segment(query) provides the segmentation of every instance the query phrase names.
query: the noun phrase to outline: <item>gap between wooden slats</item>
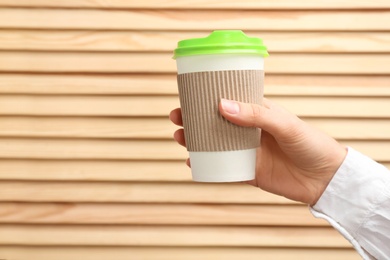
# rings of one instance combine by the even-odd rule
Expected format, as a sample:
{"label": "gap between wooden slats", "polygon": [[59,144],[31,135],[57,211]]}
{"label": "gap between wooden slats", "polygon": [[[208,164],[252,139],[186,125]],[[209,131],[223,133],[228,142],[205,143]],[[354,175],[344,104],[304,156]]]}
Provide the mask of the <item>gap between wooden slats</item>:
{"label": "gap between wooden slats", "polygon": [[[103,75],[99,74],[91,75],[38,74],[9,74],[5,73],[0,75],[0,93],[11,94],[39,94],[100,95],[178,95],[176,75],[170,74],[166,75],[160,74],[143,75],[141,74],[117,75]],[[390,76],[356,75],[352,76],[342,75],[297,75],[275,74],[267,73],[265,77],[265,93],[268,97],[277,96],[346,96],[381,97],[390,96]]]}
{"label": "gap between wooden slats", "polygon": [[225,225],[251,226],[255,225],[276,226],[326,226],[330,225],[326,221],[314,218],[309,211],[307,205],[239,205],[201,204],[157,204],[85,203],[8,203],[0,202],[0,223],[41,224],[82,224],[86,225],[99,224],[112,224],[117,225],[121,224],[144,225]]}
{"label": "gap between wooden slats", "polygon": [[[172,73],[176,72],[176,66],[175,62],[172,58],[172,54],[166,53],[116,53],[64,52],[21,52],[9,51],[0,53],[0,72],[23,72],[80,73],[151,73]],[[363,74],[378,75],[390,73],[390,69],[388,65],[390,62],[390,54],[279,54],[275,53],[265,60],[265,73],[287,74]]]}
{"label": "gap between wooden slats", "polygon": [[[101,31],[97,30],[93,31],[51,30],[2,30],[0,33],[0,50],[72,51],[130,51],[134,52],[141,51],[163,52],[162,51],[172,52],[179,40],[191,38],[206,37],[211,31],[194,32],[156,31],[151,32],[145,31]],[[251,31],[247,34],[252,37],[261,37],[271,53],[281,52],[318,53],[347,53],[351,52],[374,53],[390,52],[390,37],[389,33],[379,32],[261,32]]]}
{"label": "gap between wooden slats", "polygon": [[385,31],[390,29],[390,11],[386,10],[364,11],[356,11],[352,12],[344,11],[265,11],[241,10],[157,10],[89,10],[55,9],[1,8],[0,13],[0,27],[4,28],[35,29],[88,29],[111,30],[199,30],[230,29],[273,31],[304,30],[308,31],[359,31],[380,30]]}
{"label": "gap between wooden slats", "polygon": [[94,226],[70,225],[10,225],[0,225],[0,244],[5,245],[50,245],[54,246],[59,245],[78,246],[83,245],[88,246],[205,246],[254,247],[297,247],[320,248],[351,248],[349,242],[335,230],[329,227],[225,227],[175,226],[116,226],[98,225]]}
{"label": "gap between wooden slats", "polygon": [[298,0],[292,1],[288,0],[276,1],[271,0],[255,1],[250,1],[246,0],[237,2],[236,0],[215,1],[193,0],[179,1],[181,0],[167,1],[157,0],[139,1],[117,0],[58,0],[54,2],[50,0],[0,0],[0,6],[31,7],[77,8],[133,8],[135,9],[142,8],[163,9],[161,8],[178,9],[283,9],[368,9],[390,8],[389,1],[383,0],[369,1],[369,0],[353,2],[351,1],[339,1],[317,0],[313,2],[302,0]]}
{"label": "gap between wooden slats", "polygon": [[[180,146],[176,142],[169,140],[98,140],[94,139],[90,140],[81,139],[50,139],[36,138],[32,139],[16,138],[0,138],[0,158],[7,159],[92,159],[131,160],[183,160],[187,158],[188,154],[185,148]],[[383,161],[390,161],[390,140],[375,140],[367,141],[345,140],[340,143],[351,146],[373,158],[374,160]]]}
{"label": "gap between wooden slats", "polygon": [[[184,160],[174,161],[132,161],[110,160],[49,160],[45,159],[37,160],[15,159],[0,159],[0,180],[25,180],[48,181],[123,181],[150,182],[184,182],[191,181],[191,176],[190,169],[185,165]],[[385,161],[380,161],[383,165],[390,169],[390,163]]]}
{"label": "gap between wooden slats", "polygon": [[[0,137],[20,137],[43,138],[75,138],[130,139],[167,139],[172,140],[173,133],[180,127],[175,125],[165,117],[144,118],[134,117],[68,117],[38,116],[29,117],[23,116],[0,116]],[[352,118],[301,118],[306,122],[324,131],[333,137],[340,140],[390,140],[390,120],[386,119]]]}
{"label": "gap between wooden slats", "polygon": [[[172,109],[179,107],[179,98],[175,96],[95,96],[51,95],[10,95],[0,95],[0,115],[15,116],[74,116],[127,117],[131,116],[140,117],[151,117],[162,116],[167,118]],[[390,118],[390,106],[389,97],[342,97],[300,96],[296,97],[284,96],[278,96],[271,99],[283,106],[295,114],[302,117],[344,117],[359,118],[363,117],[370,118]]]}
{"label": "gap between wooden slats", "polygon": [[222,259],[227,260],[235,260],[239,259],[254,260],[263,259],[272,260],[289,259],[310,260],[314,259],[319,260],[339,259],[348,260],[357,260],[361,259],[354,249],[346,248],[342,249],[338,248],[271,248],[263,247],[259,248],[237,247],[145,247],[114,246],[112,247],[102,246],[91,247],[83,246],[25,246],[0,246],[0,251],[6,259],[18,259],[39,260],[46,259],[67,260],[72,259],[95,260],[105,260],[109,259],[122,260],[129,260],[130,256],[137,259],[150,260],[162,259],[165,260],[197,260],[201,259],[208,260]]}

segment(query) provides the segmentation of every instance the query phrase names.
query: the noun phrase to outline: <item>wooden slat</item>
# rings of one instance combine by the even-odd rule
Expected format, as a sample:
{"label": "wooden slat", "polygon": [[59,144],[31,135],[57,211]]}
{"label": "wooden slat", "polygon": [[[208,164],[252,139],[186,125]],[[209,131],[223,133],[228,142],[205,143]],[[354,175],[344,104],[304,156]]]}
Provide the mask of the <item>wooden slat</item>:
{"label": "wooden slat", "polygon": [[354,249],[339,249],[334,248],[330,249],[312,248],[261,248],[219,247],[117,247],[104,247],[100,246],[96,247],[88,247],[84,246],[80,247],[40,246],[0,246],[0,251],[5,259],[20,259],[39,260],[46,259],[67,260],[72,259],[95,260],[105,260],[109,259],[122,260],[129,260],[129,257],[137,259],[150,260],[162,259],[177,260],[196,260],[200,259],[209,260],[219,259],[230,260],[235,260],[243,258],[247,260],[252,260],[265,259],[270,260],[291,259],[310,260],[314,259],[319,260],[339,259],[348,260],[357,260],[361,259]]}
{"label": "wooden slat", "polygon": [[[176,72],[176,66],[171,54],[167,53],[79,53],[72,52],[70,53],[62,52],[13,52],[2,52],[0,56],[0,72],[55,72],[74,73],[78,72],[99,73],[170,73]],[[390,54],[284,54],[272,54],[266,61],[266,73],[319,74],[385,74],[390,73],[390,69],[387,65],[390,61]],[[363,67],[362,64],[368,64]]]}
{"label": "wooden slat", "polygon": [[[0,159],[0,180],[39,180],[43,181],[47,180],[68,181],[135,181],[182,182],[191,180],[190,169],[185,165],[184,161],[155,161],[151,162],[147,161],[110,161],[96,160],[98,161],[83,160],[79,161],[75,160],[32,160],[18,159],[12,160]],[[383,164],[390,169],[390,162],[380,162]]]}
{"label": "wooden slat", "polygon": [[98,181],[187,181],[191,180],[190,170],[185,164],[184,160],[176,161],[138,161],[98,160],[94,161],[90,160],[23,160],[19,159],[13,160],[0,159],[0,179],[5,180],[65,180]]}
{"label": "wooden slat", "polygon": [[338,1],[316,0],[315,2],[303,0],[298,0],[294,1],[284,0],[274,1],[270,0],[256,1],[246,0],[238,2],[234,0],[216,1],[190,0],[185,1],[176,0],[172,1],[156,0],[141,1],[133,0],[58,0],[54,2],[49,0],[0,0],[0,6],[31,7],[48,7],[87,8],[154,8],[185,9],[243,9],[328,9],[358,9],[363,8],[367,9],[390,8],[389,2],[385,0],[380,0],[372,1],[368,0],[353,2],[344,0],[342,1]]}
{"label": "wooden slat", "polygon": [[0,97],[0,114],[5,115],[40,115],[85,116],[164,116],[168,119],[169,112],[174,108],[179,106],[179,97],[170,97],[152,96],[148,97],[126,96],[39,96],[22,96],[4,95]]}
{"label": "wooden slat", "polygon": [[[177,95],[177,88],[176,75],[161,75],[157,74],[149,75],[127,75],[123,76],[113,75],[108,76],[102,75],[54,75],[14,74],[0,74],[0,93],[20,93],[43,94],[82,94],[105,95],[109,95],[113,94],[118,95],[126,94],[145,95]],[[379,81],[384,83],[388,79],[384,79]]]}
{"label": "wooden slat", "polygon": [[172,205],[160,204],[91,204],[79,203],[75,204],[69,203],[0,203],[0,223],[37,224],[82,224],[86,225],[97,224],[106,224],[165,225],[240,225],[295,226],[326,226],[330,225],[326,221],[314,218],[310,213],[307,206],[299,205],[278,206],[272,205],[215,205],[193,204],[176,204]]}
{"label": "wooden slat", "polygon": [[33,182],[11,181],[0,181],[0,201],[7,202],[21,201],[32,202],[123,202],[146,203],[231,203],[254,204],[297,204],[285,198],[271,194],[246,184],[237,183],[223,184],[187,183],[156,183],[98,182],[41,182],[37,181]]}
{"label": "wooden slat", "polygon": [[154,118],[102,117],[78,117],[74,118],[70,117],[0,117],[0,136],[7,137],[46,137],[99,138],[110,138],[119,139],[123,138],[144,139],[172,139],[173,133],[178,127],[166,118]]}
{"label": "wooden slat", "polygon": [[[177,86],[176,75],[171,74],[167,75],[156,74],[150,75],[94,75],[28,74],[0,74],[0,93],[11,94],[60,94],[121,95],[125,94],[132,95],[177,95]],[[386,75],[382,76],[362,75],[347,76],[343,75],[289,75],[267,74],[265,78],[265,94],[268,96],[339,96],[390,96],[390,77]]]}
{"label": "wooden slat", "polygon": [[[135,52],[139,51],[170,52],[175,48],[179,40],[206,36],[211,32],[207,31],[199,32],[147,31],[91,31],[65,30],[61,31],[55,30],[2,30],[0,33],[0,50],[71,51],[130,51]],[[382,32],[255,32],[252,31],[247,34],[253,37],[259,37],[263,39],[268,49],[271,53],[282,52],[316,53],[318,52],[333,53],[364,52],[362,53],[390,52],[390,34]]]}
{"label": "wooden slat", "polygon": [[302,97],[298,98],[284,97],[276,97],[271,99],[285,107],[293,113],[303,117],[321,117],[325,116],[332,117],[373,117],[371,118],[379,117],[388,118],[390,111],[388,107],[390,104],[388,98],[372,98],[334,97],[323,98],[321,97]]}
{"label": "wooden slat", "polygon": [[[186,149],[178,145],[176,142],[168,140],[105,140],[45,139],[38,139],[2,138],[0,141],[0,158],[9,159],[23,158],[24,159],[96,159],[129,160],[177,160],[186,159],[188,156]],[[390,141],[341,141],[346,145],[352,146],[376,160],[381,161],[390,161]]]}
{"label": "wooden slat", "polygon": [[[7,116],[5,117],[0,117],[0,137],[14,137],[67,138],[104,138],[121,139],[125,138],[138,139],[172,139],[173,134],[177,127],[165,117],[163,118],[156,118],[102,117],[29,117],[17,116],[15,117]],[[330,134],[331,136],[340,140],[345,139],[352,140],[390,140],[390,120],[386,119],[378,119],[358,118],[354,119],[344,118],[302,118],[308,123]]]}
{"label": "wooden slat", "polygon": [[135,226],[77,226],[25,225],[21,226],[15,225],[0,225],[0,244],[7,245],[68,245],[79,246],[83,245],[110,246],[231,246],[235,247],[246,246],[250,246],[257,247],[261,246],[270,247],[294,247],[351,248],[350,244],[335,229],[322,227],[312,228],[288,227],[181,227],[170,226],[172,227],[156,226],[151,227]]}
{"label": "wooden slat", "polygon": [[173,160],[184,159],[188,157],[187,150],[173,141],[167,140],[162,141],[158,140],[151,141],[145,140],[95,140],[41,139],[27,139],[5,138],[0,140],[0,158],[19,158],[42,159],[85,159],[140,160]]}
{"label": "wooden slat", "polygon": [[328,30],[340,31],[385,30],[390,30],[390,11],[359,11],[355,12],[339,11],[260,11],[226,10],[213,11],[209,10],[87,10],[55,9],[1,8],[0,13],[0,28],[21,28],[68,29],[92,29],[107,30],[111,29],[144,30],[197,30],[232,29],[276,31],[299,30],[319,31]]}
{"label": "wooden slat", "polygon": [[[2,95],[0,98],[0,115],[49,116],[155,116],[163,116],[167,118],[171,110],[179,106],[179,98],[175,96],[164,97],[158,96],[68,96],[35,95]],[[306,117],[355,117],[390,118],[390,103],[388,97],[377,97],[373,98],[359,97],[316,97],[305,96],[299,97],[280,96],[271,98],[273,101],[280,104],[299,116]]]}
{"label": "wooden slat", "polygon": [[386,119],[344,119],[346,118],[339,119],[332,119],[307,118],[303,118],[303,120],[312,125],[327,133],[333,137],[340,140],[344,139],[355,140],[385,140],[390,139],[390,120]]}

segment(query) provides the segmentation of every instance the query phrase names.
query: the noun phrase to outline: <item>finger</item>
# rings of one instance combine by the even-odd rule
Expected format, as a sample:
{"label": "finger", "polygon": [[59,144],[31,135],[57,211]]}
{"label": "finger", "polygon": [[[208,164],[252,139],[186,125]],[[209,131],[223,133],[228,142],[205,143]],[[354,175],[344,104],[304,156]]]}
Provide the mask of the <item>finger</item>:
{"label": "finger", "polygon": [[185,147],[186,147],[186,145],[184,135],[184,130],[182,129],[177,129],[179,130],[175,131],[174,136],[173,136],[176,141],[181,145]]}
{"label": "finger", "polygon": [[261,128],[268,132],[275,137],[281,137],[284,135],[288,134],[288,129],[290,129],[299,122],[298,118],[294,115],[279,107],[270,101],[265,99],[263,106],[255,104],[248,104],[230,100],[222,99],[219,105],[220,112],[226,119],[235,124],[247,127],[256,127]]}
{"label": "finger", "polygon": [[177,108],[173,110],[170,113],[169,117],[171,121],[175,124],[179,126],[183,126],[182,116],[181,112],[181,108]]}
{"label": "finger", "polygon": [[190,158],[187,158],[186,163],[187,166],[191,168],[191,165]]}

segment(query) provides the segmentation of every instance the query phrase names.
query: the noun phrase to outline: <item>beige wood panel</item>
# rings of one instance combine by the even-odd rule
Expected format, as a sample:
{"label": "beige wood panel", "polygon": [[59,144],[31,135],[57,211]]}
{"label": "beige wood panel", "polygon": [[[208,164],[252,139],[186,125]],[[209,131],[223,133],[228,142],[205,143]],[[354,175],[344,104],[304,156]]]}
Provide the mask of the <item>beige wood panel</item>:
{"label": "beige wood panel", "polygon": [[183,227],[177,226],[123,226],[117,225],[113,226],[101,225],[92,226],[72,225],[66,225],[62,226],[56,225],[10,225],[0,225],[0,243],[4,245],[66,245],[127,246],[231,246],[238,247],[242,246],[253,247],[293,247],[350,248],[351,246],[336,230],[326,227],[310,227],[305,228],[301,227],[210,227],[188,226]]}
{"label": "beige wood panel", "polygon": [[283,197],[271,194],[246,184],[236,183],[225,184],[187,183],[162,183],[156,182],[152,183],[132,182],[54,182],[36,181],[32,182],[24,181],[0,181],[0,201],[9,202],[19,201],[34,202],[122,202],[145,203],[231,203],[254,204],[298,204]]}
{"label": "beige wood panel", "polygon": [[172,205],[160,204],[121,204],[59,203],[0,203],[0,223],[21,223],[25,224],[29,223],[44,224],[82,224],[86,225],[97,224],[110,224],[177,225],[241,225],[294,226],[328,226],[327,221],[313,218],[306,205],[291,205],[287,206],[263,205],[226,205],[214,204],[210,205],[200,204],[176,204]]}
{"label": "beige wood panel", "polygon": [[5,159],[0,159],[0,179],[7,180],[65,180],[88,181],[187,181],[191,180],[190,170],[185,164],[184,160],[176,161],[134,161],[112,160],[38,160],[13,159],[9,160]]}
{"label": "beige wood panel", "polygon": [[[121,95],[125,94],[132,95],[177,95],[177,88],[176,75],[171,74],[167,75],[156,74],[148,75],[98,75],[72,75],[50,74],[6,74],[0,74],[0,93],[17,94],[56,94]],[[386,75],[381,76],[363,75],[355,75],[351,76],[341,75],[303,75],[267,74],[265,78],[265,94],[270,97],[283,95],[294,96],[379,96],[383,97],[390,96],[390,77]]]}
{"label": "beige wood panel", "polygon": [[[163,116],[167,118],[171,110],[179,106],[179,98],[175,96],[164,97],[160,96],[83,96],[63,95],[59,96],[47,95],[0,95],[0,115],[47,116],[134,116],[138,117],[145,116]],[[373,98],[359,97],[297,96],[299,97],[281,96],[271,98],[273,101],[285,107],[295,114],[304,117],[356,117],[389,118],[390,114],[390,103],[388,97],[377,97]]]}
{"label": "beige wood panel", "polygon": [[[92,73],[172,73],[176,72],[176,66],[171,54],[167,53],[89,53],[67,52],[20,52],[11,51],[7,52],[3,52],[0,58],[0,72],[30,72],[71,73],[81,72]],[[266,73],[316,74],[386,74],[390,72],[389,64],[390,60],[390,54],[279,54],[272,54],[266,61]],[[361,64],[369,64],[364,66]]]}
{"label": "beige wood panel", "polygon": [[[179,40],[198,37],[206,37],[211,31],[193,32],[157,31],[107,31],[91,30],[87,31],[71,30],[2,30],[0,33],[0,50],[24,50],[55,51],[146,51],[162,52],[163,51],[172,52]],[[381,53],[390,51],[390,34],[383,32],[263,32],[251,31],[247,33],[249,36],[262,38],[268,49],[271,53],[282,52],[337,53],[360,52]]]}
{"label": "beige wood panel", "polygon": [[272,11],[264,11],[222,10],[217,11],[207,10],[120,10],[97,10],[48,9],[2,8],[0,11],[0,27],[7,28],[21,28],[70,29],[92,29],[107,30],[111,29],[144,30],[201,30],[230,29],[278,31],[297,30],[321,31],[325,30],[346,31],[390,30],[390,11],[384,10],[350,12],[346,11]]}
{"label": "beige wood panel", "polygon": [[334,248],[330,249],[310,248],[261,248],[219,247],[116,247],[88,247],[84,246],[80,247],[40,246],[0,246],[0,251],[6,259],[18,259],[39,260],[46,259],[67,260],[72,259],[95,260],[105,260],[109,259],[122,260],[129,260],[129,257],[146,260],[154,260],[158,259],[165,260],[191,260],[208,259],[212,260],[216,259],[235,260],[242,258],[249,260],[265,259],[270,260],[291,259],[310,260],[314,259],[319,260],[339,259],[348,260],[357,260],[361,259],[353,249],[346,249]]}
{"label": "beige wood panel", "polygon": [[[178,161],[120,161],[116,160],[112,161],[106,161],[100,160],[96,161],[86,160],[50,160],[0,159],[0,180],[44,180],[73,181],[144,181],[173,182],[177,181],[182,182],[191,180],[190,169],[185,165],[184,160]],[[380,162],[390,169],[390,162]]]}
{"label": "beige wood panel", "polygon": [[357,255],[346,240],[324,221],[312,218],[306,206],[243,184],[204,184],[191,182],[190,169],[183,163],[189,154],[172,140],[172,134],[176,127],[169,122],[167,115],[178,103],[174,61],[170,58],[178,40],[206,35],[214,28],[245,29],[249,35],[262,37],[272,54],[266,61],[266,95],[332,136],[390,167],[390,77],[390,36],[390,3],[386,1],[306,1],[209,1],[199,0],[177,1],[72,0],[66,1],[30,0],[0,0],[0,11],[0,158],[0,258],[15,259],[136,259],[255,259],[356,259]]}
{"label": "beige wood panel", "polygon": [[[38,137],[43,138],[47,137],[54,138],[104,138],[121,139],[125,138],[138,139],[172,139],[173,134],[179,127],[175,125],[165,117],[146,118],[132,117],[54,117],[50,116],[40,117],[12,116],[0,117],[0,137]],[[386,119],[350,118],[301,118],[308,123],[326,132],[333,137],[338,139],[359,140],[390,140],[390,120]]]}
{"label": "beige wood panel", "polygon": [[89,8],[151,8],[188,9],[215,9],[300,9],[355,9],[366,8],[364,9],[390,8],[389,2],[385,0],[378,0],[374,1],[366,0],[354,2],[344,0],[340,1],[334,0],[316,0],[315,2],[303,0],[298,0],[294,1],[284,0],[274,1],[270,0],[262,1],[246,0],[238,2],[234,0],[217,1],[193,0],[182,1],[178,0],[171,1],[159,0],[140,1],[134,0],[58,0],[54,2],[49,0],[0,0],[0,6],[33,7],[56,7]]}

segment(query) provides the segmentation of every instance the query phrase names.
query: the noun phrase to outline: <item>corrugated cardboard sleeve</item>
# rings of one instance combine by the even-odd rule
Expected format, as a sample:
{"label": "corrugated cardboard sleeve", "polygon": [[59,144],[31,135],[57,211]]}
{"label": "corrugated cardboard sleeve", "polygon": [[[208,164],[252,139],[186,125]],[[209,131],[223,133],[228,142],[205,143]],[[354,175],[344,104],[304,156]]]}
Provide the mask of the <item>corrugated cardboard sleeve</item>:
{"label": "corrugated cardboard sleeve", "polygon": [[263,93],[263,85],[264,71],[260,70],[235,70],[233,71],[214,71],[187,73],[178,75],[178,83],[180,99],[187,150],[196,152],[203,151],[228,151],[249,149],[258,147],[260,143],[260,129],[256,128],[241,127],[233,124],[228,121],[221,116],[218,110],[218,104],[222,98],[240,101],[243,102],[261,104]]}

